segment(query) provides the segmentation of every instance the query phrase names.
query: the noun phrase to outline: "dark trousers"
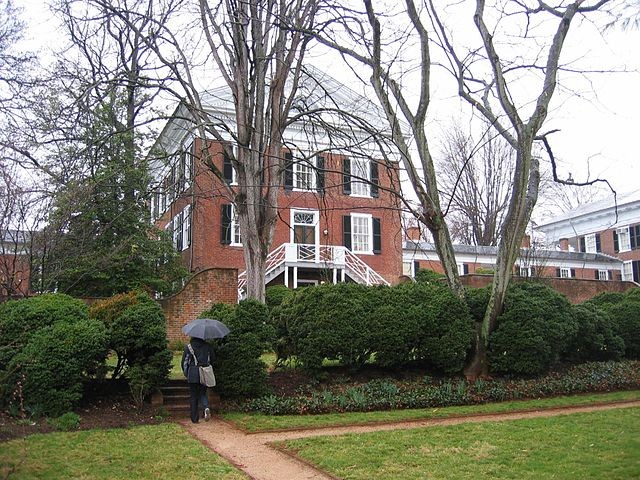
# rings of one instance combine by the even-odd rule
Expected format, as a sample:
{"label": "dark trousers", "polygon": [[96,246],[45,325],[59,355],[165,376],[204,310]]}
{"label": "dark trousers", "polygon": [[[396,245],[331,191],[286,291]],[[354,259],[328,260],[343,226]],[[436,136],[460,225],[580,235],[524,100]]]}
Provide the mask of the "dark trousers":
{"label": "dark trousers", "polygon": [[192,422],[198,422],[200,414],[200,410],[204,411],[205,408],[208,408],[207,387],[199,383],[189,383],[190,391],[190,414]]}

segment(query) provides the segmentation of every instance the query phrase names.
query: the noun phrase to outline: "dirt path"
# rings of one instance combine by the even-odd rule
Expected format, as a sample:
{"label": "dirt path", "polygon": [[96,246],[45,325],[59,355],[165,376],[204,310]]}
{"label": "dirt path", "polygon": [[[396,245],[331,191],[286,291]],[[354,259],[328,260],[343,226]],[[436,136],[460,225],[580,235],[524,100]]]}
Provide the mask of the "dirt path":
{"label": "dirt path", "polygon": [[453,425],[468,422],[479,422],[511,420],[540,417],[549,417],[584,412],[622,408],[640,407],[640,401],[591,406],[550,409],[528,412],[516,412],[505,414],[482,415],[370,425],[337,427],[248,434],[215,417],[207,423],[192,424],[188,421],[181,422],[188,432],[212,450],[227,459],[254,480],[311,479],[335,479],[335,478],[293,457],[274,449],[270,443],[292,439],[378,431],[421,428],[439,425]]}

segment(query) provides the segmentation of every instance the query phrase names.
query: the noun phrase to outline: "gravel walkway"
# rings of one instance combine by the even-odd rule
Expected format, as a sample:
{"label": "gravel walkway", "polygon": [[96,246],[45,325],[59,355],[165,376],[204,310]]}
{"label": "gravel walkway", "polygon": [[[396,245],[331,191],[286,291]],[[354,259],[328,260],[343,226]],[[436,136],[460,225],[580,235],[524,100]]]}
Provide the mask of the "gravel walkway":
{"label": "gravel walkway", "polygon": [[483,415],[371,425],[338,427],[249,434],[242,431],[216,417],[207,423],[191,424],[188,420],[180,422],[190,434],[243,471],[253,480],[312,479],[334,479],[336,478],[274,448],[269,444],[291,439],[321,436],[334,436],[352,433],[361,433],[390,430],[422,428],[438,425],[453,425],[468,422],[480,422],[510,420],[526,418],[546,417],[620,408],[640,407],[640,401],[616,403],[604,405],[550,409],[528,412],[516,412],[505,414]]}

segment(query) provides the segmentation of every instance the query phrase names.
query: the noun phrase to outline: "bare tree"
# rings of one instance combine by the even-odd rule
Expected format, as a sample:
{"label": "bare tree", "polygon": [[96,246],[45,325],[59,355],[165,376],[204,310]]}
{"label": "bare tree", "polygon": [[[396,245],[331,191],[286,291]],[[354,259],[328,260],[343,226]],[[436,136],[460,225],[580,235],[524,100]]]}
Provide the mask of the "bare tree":
{"label": "bare tree", "polygon": [[466,133],[456,124],[446,131],[443,137],[440,158],[438,162],[441,194],[447,206],[447,219],[453,238],[465,244],[490,246],[497,245],[500,229],[509,204],[509,183],[513,168],[513,150],[505,140],[490,129],[486,129],[478,142],[471,135]]}

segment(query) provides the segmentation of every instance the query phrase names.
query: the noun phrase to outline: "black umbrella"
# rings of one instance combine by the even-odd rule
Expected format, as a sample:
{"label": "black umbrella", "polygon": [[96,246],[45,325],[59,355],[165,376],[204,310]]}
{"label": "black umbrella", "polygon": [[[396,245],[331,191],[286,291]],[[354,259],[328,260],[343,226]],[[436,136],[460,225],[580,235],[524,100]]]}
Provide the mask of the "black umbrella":
{"label": "black umbrella", "polygon": [[222,338],[230,332],[229,328],[220,321],[213,319],[200,318],[192,321],[182,327],[182,332],[190,337],[199,338],[204,340],[216,338]]}

